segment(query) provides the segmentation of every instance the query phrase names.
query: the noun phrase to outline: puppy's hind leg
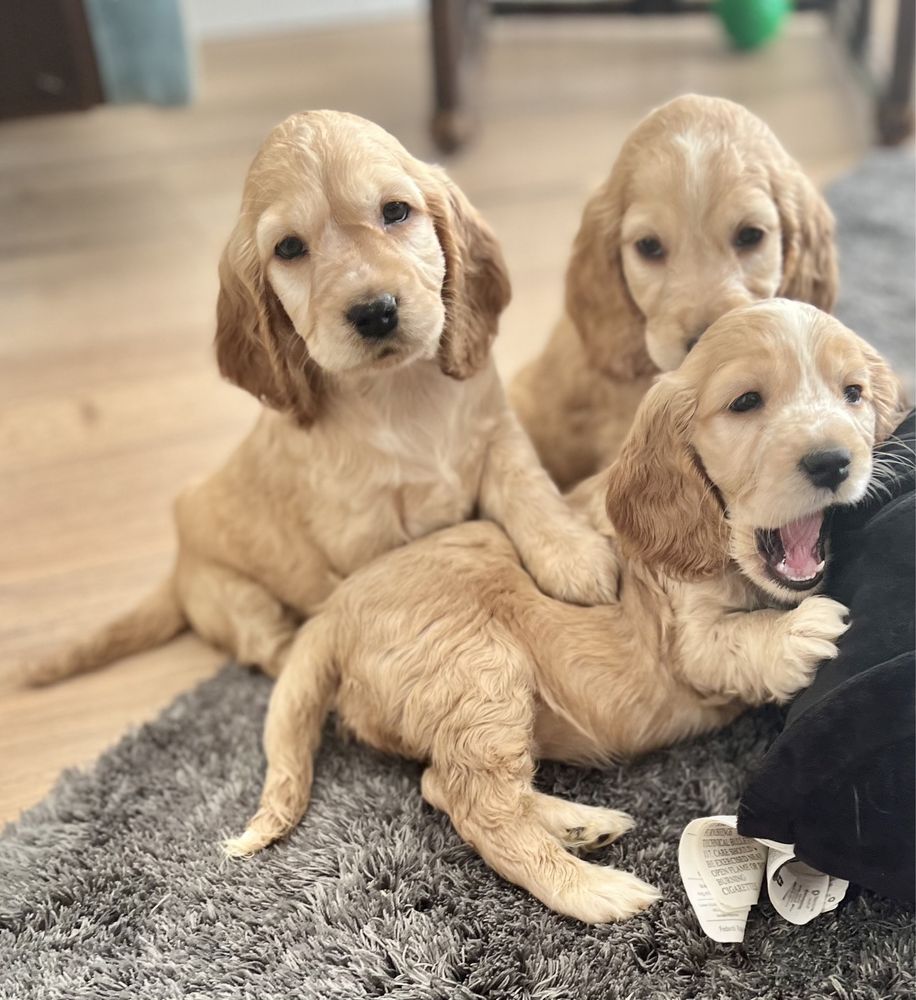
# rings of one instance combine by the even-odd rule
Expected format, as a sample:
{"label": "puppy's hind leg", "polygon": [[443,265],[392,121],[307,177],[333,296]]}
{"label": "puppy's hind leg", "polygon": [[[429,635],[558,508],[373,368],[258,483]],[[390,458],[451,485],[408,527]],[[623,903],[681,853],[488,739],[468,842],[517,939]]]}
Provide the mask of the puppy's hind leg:
{"label": "puppy's hind leg", "polygon": [[516,654],[500,643],[504,656],[493,658],[495,643],[487,647],[488,666],[471,674],[474,686],[439,728],[433,747],[432,764],[423,775],[423,795],[432,804],[444,808],[458,832],[499,875],[524,888],[554,910],[591,924],[625,919],[645,908],[658,897],[655,890],[630,874],[589,864],[571,855],[542,825],[532,781],[535,765],[531,752],[534,706],[528,683],[530,672],[523,662],[511,663]]}
{"label": "puppy's hind leg", "polygon": [[627,919],[653,903],[658,897],[656,890],[629,873],[586,863],[570,854],[533,816],[532,790],[516,778],[483,772],[458,778],[438,771],[423,782],[433,782],[443,791],[448,813],[458,832],[499,875],[522,887],[555,911],[588,923],[602,923]]}
{"label": "puppy's hind leg", "polygon": [[634,821],[630,815],[622,811],[576,803],[538,792],[533,792],[532,814],[545,829],[566,847],[587,850],[597,850],[608,845],[633,827]]}
{"label": "puppy's hind leg", "polygon": [[[575,803],[536,791],[531,792],[531,815],[546,831],[566,847],[589,851],[601,849],[614,841],[633,827],[634,821],[630,815],[618,810]],[[434,768],[430,767],[423,772],[421,783],[421,794],[429,805],[443,812],[448,812],[447,800],[439,778]]]}
{"label": "puppy's hind leg", "polygon": [[233,655],[241,664],[258,666],[267,675],[275,678],[279,675],[301,620],[261,584],[229,568],[192,556],[182,555],[179,560],[177,579],[183,603],[192,626],[202,638]]}
{"label": "puppy's hind leg", "polygon": [[317,617],[301,628],[291,649],[285,666],[271,696],[264,731],[264,747],[267,760],[267,769],[259,808],[242,835],[224,842],[224,850],[231,856],[245,856],[255,853],[291,831],[304,814],[309,801],[313,776],[313,759],[320,740],[322,726],[331,704],[337,682],[333,652],[334,628],[330,612]]}

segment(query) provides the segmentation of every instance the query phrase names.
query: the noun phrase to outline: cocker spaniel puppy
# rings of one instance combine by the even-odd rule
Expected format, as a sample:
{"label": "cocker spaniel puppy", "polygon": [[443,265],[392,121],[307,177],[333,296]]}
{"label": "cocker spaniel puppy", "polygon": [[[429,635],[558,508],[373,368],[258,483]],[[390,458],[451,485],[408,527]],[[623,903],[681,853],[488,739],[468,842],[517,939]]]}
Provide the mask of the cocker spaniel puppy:
{"label": "cocker spaniel puppy", "polygon": [[392,548],[480,512],[503,525],[538,584],[556,597],[583,602],[609,598],[616,588],[613,550],[559,497],[507,403],[488,350],[511,292],[502,255],[492,232],[444,172],[414,159],[383,129],[352,115],[320,110],[292,116],[272,131],[249,169],[240,214],[220,263],[215,346],[222,374],[263,401],[264,408],[253,430],[218,471],[180,496],[175,504],[179,549],[174,571],[140,606],[92,637],[26,669],[31,681],[49,682],[165,641],[187,626],[239,659],[276,675],[297,626],[355,569]]}
{"label": "cocker spaniel puppy", "polygon": [[584,608],[551,600],[537,589],[503,531],[484,522],[457,526],[395,551],[348,579],[300,633],[270,702],[264,737],[268,766],[260,808],[243,834],[226,845],[231,854],[253,853],[293,829],[309,801],[314,752],[329,708],[360,739],[380,749],[425,761],[421,792],[498,873],[562,913],[592,923],[626,918],[652,902],[656,891],[630,874],[586,863],[566,849],[604,845],[631,827],[631,818],[612,809],[578,805],[533,790],[536,758],[592,763],[645,752],[726,724],[749,705],[785,700],[808,684],[819,661],[836,655],[835,642],[846,628],[844,606],[816,593],[829,557],[824,529],[832,507],[857,502],[868,490],[874,444],[897,425],[898,382],[872,348],[832,318],[810,306],[778,300],[735,310],[714,324],[678,371],[662,377],[645,398],[621,454],[611,470],[584,482],[574,498],[603,531],[615,531],[624,553],[619,604]]}
{"label": "cocker spaniel puppy", "polygon": [[828,312],[833,306],[837,281],[832,215],[824,200],[762,121],[739,105],[721,99],[687,95],[656,109],[627,138],[607,180],[587,202],[566,275],[566,313],[554,330],[543,353],[517,376],[510,388],[510,399],[551,476],[564,490],[612,460],[655,373],[674,369],[711,323],[732,308],[777,295],[811,303]]}

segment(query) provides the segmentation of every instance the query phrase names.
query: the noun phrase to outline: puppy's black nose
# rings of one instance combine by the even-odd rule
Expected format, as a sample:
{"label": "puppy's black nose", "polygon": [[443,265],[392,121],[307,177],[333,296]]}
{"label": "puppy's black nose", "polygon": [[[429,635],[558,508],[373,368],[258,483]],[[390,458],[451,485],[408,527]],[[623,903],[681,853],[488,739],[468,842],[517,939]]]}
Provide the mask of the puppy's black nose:
{"label": "puppy's black nose", "polygon": [[346,314],[347,320],[361,336],[367,339],[381,339],[391,334],[398,327],[398,306],[395,297],[390,294],[384,294],[369,302],[359,303],[350,308]]}
{"label": "puppy's black nose", "polygon": [[810,452],[800,460],[800,466],[812,484],[819,488],[827,488],[835,492],[840,484],[848,478],[851,455],[847,449],[843,448],[832,449]]}

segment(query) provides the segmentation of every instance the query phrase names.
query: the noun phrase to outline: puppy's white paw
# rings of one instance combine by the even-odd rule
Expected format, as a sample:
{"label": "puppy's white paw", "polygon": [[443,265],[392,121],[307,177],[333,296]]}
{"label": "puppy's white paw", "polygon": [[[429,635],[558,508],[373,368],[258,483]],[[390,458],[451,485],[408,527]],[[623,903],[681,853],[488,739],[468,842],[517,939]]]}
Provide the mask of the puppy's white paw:
{"label": "puppy's white paw", "polygon": [[599,850],[608,845],[633,828],[635,820],[628,814],[621,811],[598,807],[578,806],[582,812],[580,823],[564,827],[559,838],[565,846],[587,851]]}
{"label": "puppy's white paw", "polygon": [[566,847],[584,850],[597,850],[611,843],[634,826],[634,820],[628,813],[613,809],[576,803],[541,793],[535,793],[532,802],[533,815],[542,827]]}
{"label": "puppy's white paw", "polygon": [[573,886],[548,904],[561,913],[587,923],[605,923],[625,920],[647,908],[660,898],[660,893],[652,886],[626,872],[591,864],[582,863],[581,876]]}
{"label": "puppy's white paw", "polygon": [[603,536],[588,529],[582,529],[569,533],[564,533],[539,550],[526,564],[541,591],[558,599],[587,606],[613,603],[617,601],[619,573],[618,556],[611,542]]}
{"label": "puppy's white paw", "polygon": [[848,628],[848,609],[840,603],[825,596],[815,595],[804,599],[795,609],[785,613],[786,633],[783,644],[784,664],[774,664],[776,671],[770,686],[776,701],[783,702],[810,685],[819,664],[825,660],[835,658],[838,654],[836,642]]}

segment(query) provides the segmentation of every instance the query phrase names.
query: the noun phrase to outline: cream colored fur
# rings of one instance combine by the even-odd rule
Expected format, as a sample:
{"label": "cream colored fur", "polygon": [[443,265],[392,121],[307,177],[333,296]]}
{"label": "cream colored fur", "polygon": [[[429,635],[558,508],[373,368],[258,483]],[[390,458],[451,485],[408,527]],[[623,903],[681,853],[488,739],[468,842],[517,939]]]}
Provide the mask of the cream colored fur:
{"label": "cream colored fur", "polygon": [[[544,591],[576,602],[612,599],[617,583],[612,547],[564,504],[510,410],[488,350],[510,291],[501,252],[489,228],[442,171],[417,161],[383,130],[355,116],[328,111],[292,115],[272,132],[248,172],[240,216],[221,260],[215,348],[222,373],[266,402],[255,427],[220,469],[179,496],[175,508],[179,549],[174,573],[144,603],[97,634],[26,668],[31,682],[51,682],[162,642],[187,626],[238,659],[276,675],[297,627],[351,572],[390,549],[479,513],[504,526],[525,564]],[[362,338],[346,318],[350,307],[387,293],[397,299],[399,324],[392,337]],[[295,259],[282,259],[274,249],[288,236],[300,239],[308,249]],[[410,206],[405,221],[385,223],[382,207],[393,200]]]}
{"label": "cream colored fur", "polygon": [[[639,403],[657,371],[674,369],[710,323],[732,308],[777,295],[809,302],[829,311],[835,298],[837,279],[832,216],[825,202],[765,124],[741,106],[722,99],[686,95],[655,110],[628,137],[609,176],[586,204],[567,270],[565,314],[554,329],[542,354],[518,374],[510,387],[510,399],[549,473],[564,490],[607,464],[617,452]],[[658,258],[646,259],[637,250],[639,240],[656,238],[662,252]],[[737,246],[738,235],[750,226],[763,232],[762,240],[750,247]]]}
{"label": "cream colored fur", "polygon": [[[845,630],[845,608],[824,596],[784,591],[767,580],[760,557],[742,544],[770,508],[788,520],[861,497],[867,488],[873,441],[890,432],[899,400],[897,382],[871,348],[834,320],[809,306],[778,300],[732,312],[715,324],[677,372],[664,376],[648,394],[616,465],[582,484],[570,499],[608,538],[614,538],[604,499],[624,550],[619,603],[582,608],[548,598],[536,587],[506,535],[495,525],[477,522],[450,528],[390,553],[347,579],[299,634],[271,699],[265,730],[267,773],[260,808],[242,835],[226,845],[234,856],[255,852],[290,831],[308,807],[314,754],[326,713],[334,708],[344,726],[373,747],[426,762],[421,791],[431,805],[448,813],[458,833],[498,872],[561,913],[589,922],[624,919],[653,902],[656,891],[631,874],[586,863],[566,848],[604,845],[627,830],[632,820],[618,811],[576,805],[533,791],[536,758],[590,763],[637,754],[725,725],[749,705],[785,700],[809,683],[818,661],[836,655],[835,641]],[[850,449],[850,476],[834,494],[817,489],[799,473],[798,462],[808,449],[829,446]],[[729,403],[750,390],[765,397],[760,411],[734,413]],[[851,382],[862,387],[861,402],[848,402],[843,391]]]}

